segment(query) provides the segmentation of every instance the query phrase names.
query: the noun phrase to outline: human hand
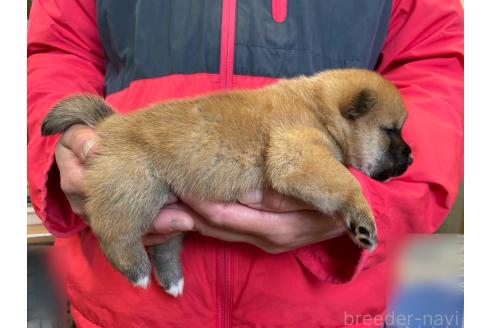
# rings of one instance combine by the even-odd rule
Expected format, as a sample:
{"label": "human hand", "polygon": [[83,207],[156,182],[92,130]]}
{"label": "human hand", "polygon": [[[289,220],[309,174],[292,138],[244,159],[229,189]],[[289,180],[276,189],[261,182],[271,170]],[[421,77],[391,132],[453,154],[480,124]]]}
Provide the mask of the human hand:
{"label": "human hand", "polygon": [[[182,203],[176,203],[163,209],[153,223],[152,228],[152,234],[155,240],[166,240],[169,234],[174,234],[185,231],[195,230],[204,235],[231,242],[243,242],[254,245],[270,253],[278,253],[294,249],[328,239],[339,236],[345,233],[345,226],[339,218],[329,217],[313,210],[310,206],[298,200],[278,194],[269,190],[263,191],[254,191],[242,196],[239,203],[217,203],[199,200],[188,193],[180,197]],[[162,232],[165,236],[159,237]]]}
{"label": "human hand", "polygon": [[85,163],[89,157],[96,153],[98,137],[95,131],[86,125],[76,124],[71,126],[68,130],[64,132],[60,140],[56,145],[55,158],[60,174],[60,186],[70,204],[72,211],[81,216],[84,216],[83,205],[83,201],[85,193],[83,180],[85,169]]}

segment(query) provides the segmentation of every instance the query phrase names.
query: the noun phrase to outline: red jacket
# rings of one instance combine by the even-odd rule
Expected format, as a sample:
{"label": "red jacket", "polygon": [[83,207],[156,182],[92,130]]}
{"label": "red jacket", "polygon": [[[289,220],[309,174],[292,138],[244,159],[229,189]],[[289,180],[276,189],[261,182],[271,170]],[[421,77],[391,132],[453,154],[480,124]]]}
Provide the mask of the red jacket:
{"label": "red jacket", "polygon": [[[463,173],[463,10],[458,0],[374,0],[369,6],[353,0],[300,2],[283,0],[256,2],[229,0],[193,3],[181,2],[140,2],[99,0],[40,0],[33,3],[28,38],[28,181],[35,210],[51,233],[57,237],[57,247],[65,253],[66,290],[72,305],[72,312],[78,327],[334,327],[353,324],[347,317],[365,314],[375,318],[385,312],[389,255],[392,237],[405,233],[432,233],[441,225],[454,202]],[[385,183],[378,182],[352,169],[375,213],[380,239],[379,247],[373,254],[361,252],[346,235],[274,256],[247,244],[231,244],[192,233],[186,240],[183,257],[187,286],[183,297],[176,300],[165,293],[154,282],[148,290],[135,289],[107,262],[90,230],[71,210],[60,188],[59,173],[54,160],[54,150],[59,137],[45,138],[40,136],[40,125],[46,114],[57,101],[75,93],[101,94],[116,108],[125,113],[158,101],[191,96],[222,89],[255,88],[275,82],[278,77],[312,73],[325,67],[373,67],[399,87],[410,113],[402,134],[413,150],[414,162],[405,175]],[[370,325],[351,325],[357,327],[379,326],[381,322],[375,319]]]}

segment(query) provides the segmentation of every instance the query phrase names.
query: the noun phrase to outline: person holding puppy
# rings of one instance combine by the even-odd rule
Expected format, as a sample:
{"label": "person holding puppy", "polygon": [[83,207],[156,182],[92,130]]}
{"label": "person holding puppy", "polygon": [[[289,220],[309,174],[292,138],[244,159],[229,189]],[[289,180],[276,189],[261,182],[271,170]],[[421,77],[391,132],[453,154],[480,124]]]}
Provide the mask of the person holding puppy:
{"label": "person holding puppy", "polygon": [[[378,0],[367,4],[345,2],[318,1],[308,4],[292,1],[250,2],[224,1],[213,5],[188,1],[124,3],[110,0],[102,1],[60,2],[53,0],[41,0],[33,3],[28,40],[28,178],[34,207],[46,226],[57,237],[57,245],[66,250],[67,290],[76,324],[81,327],[195,327],[286,326],[299,327],[348,325],[344,317],[362,315],[378,318],[385,313],[389,254],[395,238],[404,233],[430,233],[435,231],[449,212],[462,177],[463,98],[463,16],[459,2],[401,0],[397,1]],[[152,231],[143,238],[147,245],[158,244],[180,232],[190,231],[184,245],[183,264],[187,280],[186,292],[178,301],[166,294],[154,283],[146,290],[136,289],[107,262],[94,235],[84,222],[83,204],[84,194],[83,177],[87,158],[97,153],[97,134],[85,125],[73,125],[59,138],[40,138],[40,124],[55,103],[79,92],[101,95],[123,114],[164,100],[189,97],[220,90],[257,88],[276,82],[277,78],[311,74],[325,69],[360,67],[376,70],[397,86],[410,112],[402,134],[412,149],[414,162],[403,176],[384,183],[372,179],[355,169],[349,168],[360,184],[375,216],[380,245],[372,255],[353,244],[340,221],[328,219],[303,202],[265,190],[253,190],[240,197],[240,203],[217,203],[200,201],[189,194],[171,198],[153,222]],[[364,326],[380,326],[376,319]]]}

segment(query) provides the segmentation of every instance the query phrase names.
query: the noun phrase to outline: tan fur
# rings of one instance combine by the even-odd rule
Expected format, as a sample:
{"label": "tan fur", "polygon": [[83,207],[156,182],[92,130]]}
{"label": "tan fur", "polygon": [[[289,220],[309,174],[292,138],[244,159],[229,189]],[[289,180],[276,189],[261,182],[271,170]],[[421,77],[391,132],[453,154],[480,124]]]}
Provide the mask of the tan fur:
{"label": "tan fur", "polygon": [[[150,266],[140,238],[146,231],[171,191],[179,195],[187,191],[202,199],[235,202],[242,193],[255,189],[269,187],[283,194],[293,196],[311,204],[330,219],[332,214],[339,213],[343,215],[352,238],[361,247],[373,249],[377,242],[376,228],[371,211],[358,183],[344,165],[352,165],[370,174],[388,143],[380,128],[395,125],[400,129],[406,117],[405,106],[396,88],[376,73],[363,70],[336,70],[321,73],[315,76],[282,81],[274,85],[256,90],[227,92],[191,99],[158,104],[126,116],[112,114],[96,127],[101,139],[97,155],[91,162],[85,178],[87,197],[86,210],[89,222],[110,261],[133,282],[149,273]],[[157,278],[169,289],[165,276]],[[61,108],[70,108],[69,99]]]}

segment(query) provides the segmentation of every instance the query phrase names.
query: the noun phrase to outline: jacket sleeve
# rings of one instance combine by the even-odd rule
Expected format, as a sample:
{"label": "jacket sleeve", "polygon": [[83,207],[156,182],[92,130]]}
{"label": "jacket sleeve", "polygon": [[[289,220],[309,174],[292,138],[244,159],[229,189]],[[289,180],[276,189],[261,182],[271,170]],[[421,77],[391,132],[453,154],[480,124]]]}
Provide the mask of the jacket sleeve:
{"label": "jacket sleeve", "polygon": [[403,137],[412,149],[414,161],[405,174],[386,183],[376,181],[353,169],[351,171],[359,181],[375,215],[380,244],[374,253],[362,252],[345,236],[299,249],[296,253],[297,259],[321,280],[341,283],[350,281],[361,271],[376,265],[387,258],[394,240],[406,233],[434,233],[444,221],[456,199],[463,172],[463,10],[459,0],[394,0],[392,16],[378,71],[397,86],[404,98],[409,114],[403,130]]}
{"label": "jacket sleeve", "polygon": [[59,137],[42,137],[40,131],[41,123],[48,112],[56,102],[72,94],[81,93],[89,93],[103,95],[104,81],[104,58],[96,23],[96,1],[84,0],[63,1],[59,0],[39,0],[34,2],[31,10],[28,34],[27,80],[28,84],[28,183],[34,209],[49,231],[57,237],[69,236],[85,228],[83,221],[73,213],[60,187],[59,171],[54,160],[55,147]]}

